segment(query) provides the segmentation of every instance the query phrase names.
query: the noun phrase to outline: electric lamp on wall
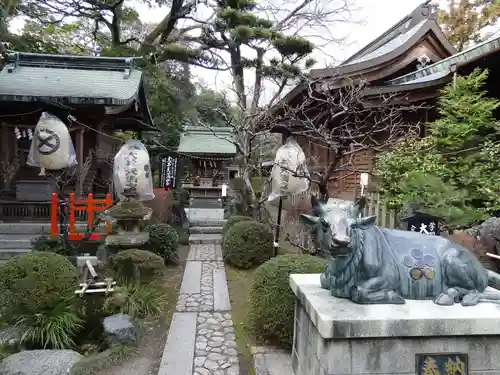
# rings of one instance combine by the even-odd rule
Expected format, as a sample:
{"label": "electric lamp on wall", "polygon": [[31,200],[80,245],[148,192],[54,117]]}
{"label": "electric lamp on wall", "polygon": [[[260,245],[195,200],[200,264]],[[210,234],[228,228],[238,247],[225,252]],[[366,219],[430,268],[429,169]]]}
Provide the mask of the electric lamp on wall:
{"label": "electric lamp on wall", "polygon": [[362,195],[363,197],[365,188],[368,186],[369,180],[369,173],[364,172],[360,174],[360,179],[361,193],[361,197]]}

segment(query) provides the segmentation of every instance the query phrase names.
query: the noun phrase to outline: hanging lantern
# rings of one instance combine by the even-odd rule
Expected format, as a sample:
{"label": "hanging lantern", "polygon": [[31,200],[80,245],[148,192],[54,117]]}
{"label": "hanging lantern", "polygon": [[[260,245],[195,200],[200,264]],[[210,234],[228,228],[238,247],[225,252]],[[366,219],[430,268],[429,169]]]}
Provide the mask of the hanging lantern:
{"label": "hanging lantern", "polygon": [[304,193],[309,188],[310,184],[309,177],[309,172],[307,166],[305,154],[294,137],[289,137],[284,145],[280,147],[277,151],[273,168],[272,167],[271,193],[268,198],[270,202],[282,196]]}
{"label": "hanging lantern", "polygon": [[122,193],[127,189],[135,192],[139,200],[145,201],[154,199],[152,176],[149,153],[144,145],[139,140],[129,140],[124,144],[116,155],[114,161],[113,177],[114,179],[115,192],[122,201],[125,197]]}
{"label": "hanging lantern", "polygon": [[68,129],[64,123],[58,118],[46,112],[43,112],[35,128],[35,132],[31,144],[27,161],[28,165],[41,168],[43,170],[59,170],[65,168],[71,167],[77,164],[75,149]]}

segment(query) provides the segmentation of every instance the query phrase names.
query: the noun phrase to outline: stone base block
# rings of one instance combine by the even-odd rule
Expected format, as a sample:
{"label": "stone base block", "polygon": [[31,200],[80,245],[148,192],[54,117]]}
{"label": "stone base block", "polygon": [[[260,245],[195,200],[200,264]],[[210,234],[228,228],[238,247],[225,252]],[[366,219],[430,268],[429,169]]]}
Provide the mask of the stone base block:
{"label": "stone base block", "polygon": [[[431,301],[408,301],[403,305],[358,305],[346,300],[333,297],[320,287],[319,274],[315,275],[291,275],[290,284],[296,296],[294,340],[292,356],[292,365],[296,375],[349,375],[353,374],[374,375],[446,374],[443,361],[438,372],[424,372],[421,364],[417,367],[417,357],[437,359],[438,363],[449,358],[454,362],[457,358],[456,354],[465,355],[459,358],[466,358],[463,369],[463,374],[485,375],[500,375],[500,305],[484,302],[472,307],[464,307],[458,304],[453,306],[437,306]],[[462,374],[458,369],[453,374]]]}

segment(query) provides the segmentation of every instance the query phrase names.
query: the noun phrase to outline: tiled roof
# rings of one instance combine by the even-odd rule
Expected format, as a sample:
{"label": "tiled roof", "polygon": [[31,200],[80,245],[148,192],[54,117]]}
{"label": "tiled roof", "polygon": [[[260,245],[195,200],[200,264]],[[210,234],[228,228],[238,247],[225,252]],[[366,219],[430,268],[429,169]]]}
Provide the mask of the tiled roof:
{"label": "tiled roof", "polygon": [[416,71],[394,79],[388,82],[391,85],[396,85],[416,83],[427,81],[443,77],[445,75],[450,74],[450,67],[455,64],[460,65],[465,64],[483,55],[500,49],[500,35],[497,34],[492,38],[447,58]]}
{"label": "tiled roof", "polygon": [[232,137],[231,128],[216,127],[212,128],[198,127],[188,127],[185,132],[181,137],[178,149],[177,151],[182,154],[214,154],[232,156],[236,156],[236,147],[232,142],[228,141]]}
{"label": "tiled roof", "polygon": [[41,98],[58,101],[64,100],[70,103],[81,104],[126,105],[137,99],[142,82],[142,72],[134,68],[134,60],[130,58],[114,58],[32,54],[28,53],[13,53],[8,56],[6,67],[0,72],[0,100],[9,101],[32,101]]}
{"label": "tiled roof", "polygon": [[395,50],[399,47],[405,44],[411,37],[417,33],[420,29],[428,20],[423,20],[416,25],[411,28],[404,33],[400,34],[379,47],[373,51],[364,55],[361,57],[353,60],[340,66],[345,66],[359,63],[373,59],[387,54]]}

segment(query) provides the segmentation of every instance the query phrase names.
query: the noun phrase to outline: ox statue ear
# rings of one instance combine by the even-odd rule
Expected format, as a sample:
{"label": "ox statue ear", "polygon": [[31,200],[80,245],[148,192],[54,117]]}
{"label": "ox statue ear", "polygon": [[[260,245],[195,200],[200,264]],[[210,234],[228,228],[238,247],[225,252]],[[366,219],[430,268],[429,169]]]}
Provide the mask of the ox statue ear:
{"label": "ox statue ear", "polygon": [[364,217],[356,219],[353,226],[360,229],[367,229],[374,225],[376,221],[377,216],[367,216],[369,217]]}
{"label": "ox statue ear", "polygon": [[304,225],[309,229],[313,229],[319,224],[321,219],[319,217],[305,214],[301,214],[299,218],[300,222]]}

